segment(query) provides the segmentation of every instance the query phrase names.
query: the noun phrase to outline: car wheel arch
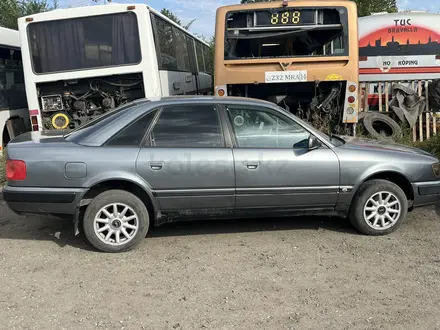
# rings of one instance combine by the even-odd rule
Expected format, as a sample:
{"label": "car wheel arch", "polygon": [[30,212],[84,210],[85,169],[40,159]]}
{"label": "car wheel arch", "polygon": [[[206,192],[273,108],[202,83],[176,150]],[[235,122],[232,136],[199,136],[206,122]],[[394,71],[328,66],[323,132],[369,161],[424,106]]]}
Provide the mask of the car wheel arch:
{"label": "car wheel arch", "polygon": [[398,186],[403,190],[409,201],[412,201],[414,198],[414,193],[412,187],[411,181],[409,180],[407,176],[399,171],[393,170],[380,170],[374,172],[363,178],[358,182],[354,188],[353,197],[357,192],[361,185],[366,182],[377,179],[381,179],[386,180],[392,182]]}
{"label": "car wheel arch", "polygon": [[87,206],[92,199],[104,191],[112,189],[118,189],[127,191],[132,193],[141,199],[144,203],[148,210],[150,214],[150,218],[155,221],[157,212],[159,212],[159,207],[156,199],[151,189],[142,185],[135,181],[125,178],[121,178],[118,177],[114,178],[110,178],[101,180],[96,182],[87,189],[87,191],[82,195],[80,207]]}

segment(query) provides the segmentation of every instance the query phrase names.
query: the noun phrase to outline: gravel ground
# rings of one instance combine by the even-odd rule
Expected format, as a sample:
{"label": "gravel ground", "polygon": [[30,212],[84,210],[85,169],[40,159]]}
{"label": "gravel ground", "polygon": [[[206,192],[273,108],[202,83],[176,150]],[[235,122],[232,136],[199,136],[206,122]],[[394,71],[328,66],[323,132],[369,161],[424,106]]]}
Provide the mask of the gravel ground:
{"label": "gravel ground", "polygon": [[138,249],[127,253],[113,255],[96,252],[73,236],[70,223],[49,217],[20,217],[10,212],[4,203],[0,201],[0,278],[3,284],[0,288],[0,315],[1,329],[302,329],[440,329],[440,218],[434,208],[421,209],[410,214],[408,222],[395,233],[385,237],[368,237],[357,234],[346,221],[341,219],[315,218],[178,223],[153,229]]}

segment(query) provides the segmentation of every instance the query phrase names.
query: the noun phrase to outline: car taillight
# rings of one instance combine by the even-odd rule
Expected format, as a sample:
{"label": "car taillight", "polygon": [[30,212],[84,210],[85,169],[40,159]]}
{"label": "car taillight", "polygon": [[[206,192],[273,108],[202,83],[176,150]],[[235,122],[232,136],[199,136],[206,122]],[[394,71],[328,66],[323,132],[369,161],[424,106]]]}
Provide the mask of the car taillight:
{"label": "car taillight", "polygon": [[27,172],[26,169],[26,164],[23,160],[18,160],[8,159],[6,163],[6,179],[9,181],[21,181],[26,179]]}

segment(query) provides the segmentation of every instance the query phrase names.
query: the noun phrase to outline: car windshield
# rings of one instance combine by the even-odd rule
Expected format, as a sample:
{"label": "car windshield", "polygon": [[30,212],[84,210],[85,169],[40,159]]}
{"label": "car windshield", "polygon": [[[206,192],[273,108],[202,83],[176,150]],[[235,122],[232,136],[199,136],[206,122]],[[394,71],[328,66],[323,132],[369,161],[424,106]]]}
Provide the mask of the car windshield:
{"label": "car windshield", "polygon": [[83,136],[94,127],[96,128],[97,125],[106,125],[110,122],[115,120],[121,116],[125,113],[130,109],[137,105],[134,103],[129,103],[121,106],[115,109],[105,113],[94,119],[68,132],[64,137],[67,141],[71,141],[74,142],[79,136]]}
{"label": "car windshield", "polygon": [[288,111],[281,107],[277,107],[284,112],[289,114],[294,117],[297,122],[304,127],[313,132],[317,135],[322,138],[336,147],[342,146],[346,143],[345,140],[338,136],[332,135],[332,137],[317,129],[311,125],[307,122],[292,114]]}

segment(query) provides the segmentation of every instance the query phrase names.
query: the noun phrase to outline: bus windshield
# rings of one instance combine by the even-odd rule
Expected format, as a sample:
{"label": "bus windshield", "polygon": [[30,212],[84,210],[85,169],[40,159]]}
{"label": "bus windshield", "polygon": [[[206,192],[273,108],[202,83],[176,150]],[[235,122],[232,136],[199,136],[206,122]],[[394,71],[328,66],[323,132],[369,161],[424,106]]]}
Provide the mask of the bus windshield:
{"label": "bus windshield", "polygon": [[348,56],[348,33],[347,28],[348,16],[345,8],[322,9],[297,9],[272,8],[261,10],[228,12],[225,36],[225,60],[260,58],[312,56]]}
{"label": "bus windshield", "polygon": [[141,61],[141,57],[138,26],[136,15],[130,12],[68,19],[37,22],[29,24],[28,29],[33,70],[36,74],[55,72],[122,65],[127,64],[136,64]]}

